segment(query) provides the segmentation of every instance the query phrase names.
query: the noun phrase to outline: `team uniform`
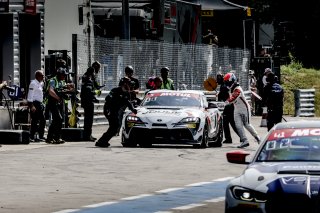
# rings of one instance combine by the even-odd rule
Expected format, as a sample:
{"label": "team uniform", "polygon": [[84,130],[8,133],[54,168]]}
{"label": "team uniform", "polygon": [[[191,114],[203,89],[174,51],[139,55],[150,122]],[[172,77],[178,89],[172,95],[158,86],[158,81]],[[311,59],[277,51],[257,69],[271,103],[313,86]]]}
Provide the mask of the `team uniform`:
{"label": "team uniform", "polygon": [[44,110],[45,108],[43,102],[43,91],[44,83],[40,82],[36,79],[32,80],[29,86],[28,94],[27,99],[29,106],[34,106],[36,110],[34,112],[30,111],[31,119],[30,138],[31,140],[35,140],[35,133],[38,132],[39,137],[40,138],[36,140],[43,139],[44,139],[44,135],[45,123],[46,123],[44,114]]}
{"label": "team uniform", "polygon": [[[95,145],[101,147],[107,147],[110,145],[109,142],[111,138],[117,134],[119,127],[121,124],[121,118],[120,114],[123,114],[123,112],[127,107],[132,111],[136,113],[136,111],[130,101],[130,94],[128,91],[124,91],[121,86],[118,87],[114,88],[113,88],[106,97],[105,100],[104,109],[104,113],[109,122],[109,126],[108,130],[104,133],[96,143]],[[130,79],[126,78],[122,78],[120,82],[120,86],[124,83],[122,79],[127,79],[125,83],[129,84]]]}
{"label": "team uniform", "polygon": [[227,82],[232,85],[230,91],[231,89],[231,96],[225,101],[229,104],[234,104],[234,116],[235,124],[240,138],[241,144],[237,147],[242,148],[248,146],[249,146],[248,138],[247,137],[244,129],[245,127],[256,140],[259,144],[260,142],[260,138],[257,133],[253,126],[250,123],[251,112],[250,105],[247,101],[245,97],[243,89],[240,86],[236,81],[236,78],[233,73],[229,73],[225,75],[224,81]]}
{"label": "team uniform", "polygon": [[[274,76],[269,83],[265,86],[264,91],[264,97],[267,108],[267,125],[268,131],[276,124],[281,122],[282,121],[283,111],[283,105],[284,91],[280,84],[279,84],[274,81]],[[274,74],[269,74],[272,75]]]}

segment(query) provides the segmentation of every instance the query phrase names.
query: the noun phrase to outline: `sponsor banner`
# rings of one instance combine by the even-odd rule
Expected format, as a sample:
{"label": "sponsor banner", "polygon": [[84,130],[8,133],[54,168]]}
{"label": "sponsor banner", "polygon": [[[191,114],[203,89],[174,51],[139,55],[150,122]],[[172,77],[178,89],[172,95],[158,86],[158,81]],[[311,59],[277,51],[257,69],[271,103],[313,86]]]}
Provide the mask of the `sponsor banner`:
{"label": "sponsor banner", "polygon": [[0,12],[9,12],[9,0],[0,0]]}
{"label": "sponsor banner", "polygon": [[25,0],[25,13],[31,14],[34,15],[36,14],[36,0]]}

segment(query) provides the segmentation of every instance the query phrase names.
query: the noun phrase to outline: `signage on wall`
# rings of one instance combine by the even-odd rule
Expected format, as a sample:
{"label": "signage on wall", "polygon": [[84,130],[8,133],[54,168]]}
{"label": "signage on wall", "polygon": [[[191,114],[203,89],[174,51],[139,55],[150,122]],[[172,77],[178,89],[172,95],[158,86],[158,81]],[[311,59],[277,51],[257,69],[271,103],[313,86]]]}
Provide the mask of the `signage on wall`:
{"label": "signage on wall", "polygon": [[37,9],[36,4],[36,0],[25,0],[25,13],[31,14],[34,15],[36,14],[36,7]]}
{"label": "signage on wall", "polygon": [[164,23],[166,28],[172,29],[176,29],[177,17],[177,9],[176,2],[166,1],[164,5]]}
{"label": "signage on wall", "polygon": [[9,0],[0,0],[0,12],[9,12]]}

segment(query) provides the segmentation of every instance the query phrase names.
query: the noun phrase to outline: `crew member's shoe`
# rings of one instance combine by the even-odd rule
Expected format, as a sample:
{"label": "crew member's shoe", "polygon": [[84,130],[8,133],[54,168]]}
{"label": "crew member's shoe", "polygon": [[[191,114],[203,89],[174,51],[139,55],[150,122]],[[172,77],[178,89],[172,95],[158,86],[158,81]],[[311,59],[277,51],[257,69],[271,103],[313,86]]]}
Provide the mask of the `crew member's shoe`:
{"label": "crew member's shoe", "polygon": [[49,144],[53,144],[55,141],[51,138],[47,138],[45,142]]}
{"label": "crew member's shoe", "polygon": [[242,142],[239,146],[236,147],[239,148],[244,148],[248,146],[249,146],[249,142],[248,141],[244,141],[246,142]]}
{"label": "crew member's shoe", "polygon": [[60,138],[58,139],[54,139],[54,142],[52,143],[57,144],[62,144],[66,142]]}
{"label": "crew member's shoe", "polygon": [[111,145],[108,143],[102,143],[98,141],[98,142],[95,143],[95,146],[105,148],[109,147]]}
{"label": "crew member's shoe", "polygon": [[231,144],[232,142],[232,140],[229,140],[227,139],[222,142],[226,144]]}

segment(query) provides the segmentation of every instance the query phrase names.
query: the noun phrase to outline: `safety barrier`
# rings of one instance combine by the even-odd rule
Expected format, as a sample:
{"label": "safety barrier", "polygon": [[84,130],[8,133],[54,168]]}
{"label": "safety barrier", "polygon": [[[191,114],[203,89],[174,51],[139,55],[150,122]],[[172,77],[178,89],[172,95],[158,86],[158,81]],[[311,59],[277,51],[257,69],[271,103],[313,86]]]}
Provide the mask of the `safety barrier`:
{"label": "safety barrier", "polygon": [[315,108],[314,104],[315,100],[315,89],[297,89],[299,90],[295,90],[294,94],[295,100],[295,117],[314,117],[315,115]]}

